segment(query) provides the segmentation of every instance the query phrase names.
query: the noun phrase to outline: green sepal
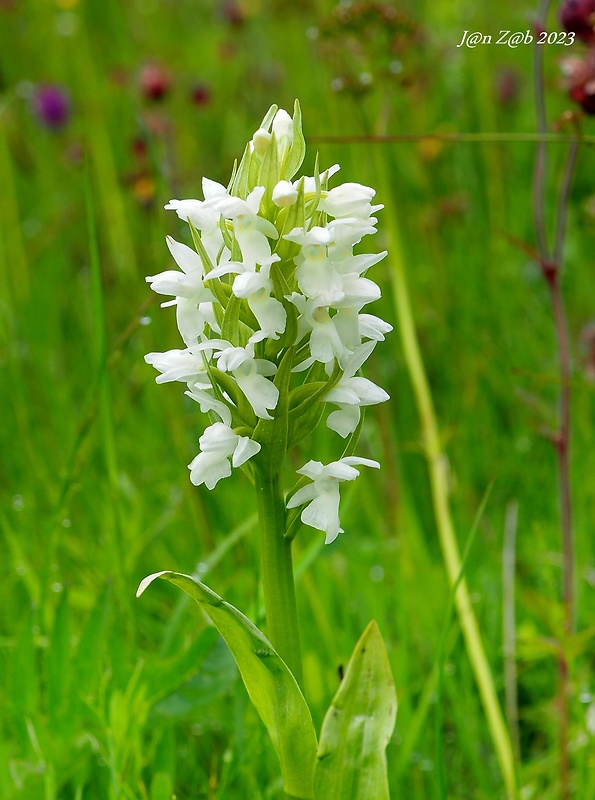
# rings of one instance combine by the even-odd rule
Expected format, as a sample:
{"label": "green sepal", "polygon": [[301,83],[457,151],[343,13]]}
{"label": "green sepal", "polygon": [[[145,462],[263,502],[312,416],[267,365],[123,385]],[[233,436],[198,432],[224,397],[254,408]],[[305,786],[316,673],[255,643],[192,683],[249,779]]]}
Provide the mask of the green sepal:
{"label": "green sepal", "polygon": [[200,257],[203,264],[205,275],[206,275],[215,268],[204,246],[199,232],[189,218],[188,223],[196,250]]}
{"label": "green sepal", "polygon": [[165,571],[148,576],[142,581],[137,592],[139,597],[156,578],[163,578],[181,588],[197,602],[222,636],[233,655],[251,700],[268,732],[279,761],[284,789],[290,797],[314,800],[313,777],[317,746],[316,735],[308,706],[295,678],[263,633],[235,607],[227,603],[207,586],[187,575]]}
{"label": "green sepal", "polygon": [[301,417],[294,419],[290,419],[289,430],[289,448],[293,447],[313,432],[320,422],[323,414],[325,405],[323,402],[312,400],[310,409],[302,413]]}
{"label": "green sepal", "polygon": [[290,181],[302,164],[306,153],[306,146],[302,128],[302,118],[300,104],[296,99],[294,106],[293,123],[293,141],[281,167],[281,178]]}
{"label": "green sepal", "polygon": [[290,290],[282,270],[281,262],[276,262],[271,265],[270,273],[270,277],[273,283],[274,293],[275,298],[281,302],[286,312],[286,325],[284,331],[277,340],[268,340],[266,344],[265,357],[271,360],[276,360],[277,355],[284,349],[294,345],[297,337],[298,329],[298,315],[297,310],[293,303],[289,302],[286,298],[290,293]]}
{"label": "green sepal", "polygon": [[321,393],[326,390],[327,381],[316,381],[314,382],[309,382],[297,387],[291,391],[289,403],[290,411],[290,416],[293,420],[300,415],[310,404],[320,397]]}
{"label": "green sepal", "polygon": [[[336,363],[332,374],[326,381],[310,380],[314,378],[318,378],[323,370],[323,365],[317,362],[311,369],[305,383],[291,392],[290,402],[291,408],[289,415],[289,444],[290,448],[301,441],[312,432],[319,423],[324,411],[325,404],[322,400],[325,394],[333,388],[340,379],[342,372],[340,366]],[[310,385],[314,385],[314,390],[309,390]]]}
{"label": "green sepal", "polygon": [[252,156],[250,143],[248,143],[245,149],[238,168],[236,169],[228,188],[229,195],[237,196],[245,200],[249,193],[248,184],[248,178],[249,164]]}
{"label": "green sepal", "polygon": [[313,175],[315,183],[315,194],[309,198],[305,204],[305,213],[308,218],[312,217],[317,210],[321,195],[321,185],[319,167],[319,155],[317,151],[315,162]]}
{"label": "green sepal", "polygon": [[229,342],[235,347],[241,346],[240,339],[240,312],[242,304],[242,300],[232,293],[229,299],[221,327],[221,338]]}
{"label": "green sepal", "polygon": [[272,201],[272,193],[275,186],[280,181],[280,173],[279,156],[276,137],[273,132],[269,144],[260,164],[258,174],[256,185],[265,187],[265,194],[263,200],[266,215],[273,211],[274,207]]}
{"label": "green sepal", "polygon": [[209,372],[212,382],[217,384],[223,392],[227,392],[237,409],[237,416],[242,425],[254,430],[257,421],[256,415],[233,377],[227,373],[222,371],[215,367],[211,366]]}
{"label": "green sepal", "polygon": [[276,114],[279,109],[278,105],[273,104],[269,109],[265,115],[259,127],[259,129],[267,130],[268,131],[273,121]]}
{"label": "green sepal", "polygon": [[397,698],[389,661],[385,646],[376,622],[372,620],[356,645],[339,688],[324,719],[318,750],[314,781],[316,797],[325,800],[390,800],[385,750],[392,734],[396,720]]}
{"label": "green sepal", "polygon": [[[227,305],[229,295],[219,280],[209,280],[208,275],[214,267],[200,236],[200,234],[191,221],[187,220],[189,225],[195,248],[203,264],[205,272],[204,282],[211,291],[223,309],[225,309]],[[215,313],[217,317],[219,309],[215,306]],[[217,318],[220,325],[222,319]]]}
{"label": "green sepal", "polygon": [[274,385],[279,389],[279,400],[272,420],[259,420],[252,438],[261,444],[261,449],[256,462],[263,475],[270,478],[276,475],[280,470],[285,460],[288,447],[288,410],[289,388],[293,363],[294,348],[289,348],[284,354],[274,378]]}
{"label": "green sepal", "polygon": [[[222,236],[224,244],[230,252],[233,250],[233,246],[234,238],[230,232],[227,221],[223,215],[220,215],[219,222],[219,226]],[[233,259],[233,253],[232,255],[232,261]]]}
{"label": "green sepal", "polygon": [[258,178],[260,166],[263,157],[255,150],[249,155],[247,174],[247,196],[258,184]]}
{"label": "green sepal", "polygon": [[227,189],[228,194],[232,194],[231,190],[234,184],[238,171],[238,160],[234,159],[231,176],[228,184]]}
{"label": "green sepal", "polygon": [[349,437],[342,454],[341,459],[352,456],[355,452],[363,426],[365,415],[365,408],[360,406],[360,418],[356,428]]}

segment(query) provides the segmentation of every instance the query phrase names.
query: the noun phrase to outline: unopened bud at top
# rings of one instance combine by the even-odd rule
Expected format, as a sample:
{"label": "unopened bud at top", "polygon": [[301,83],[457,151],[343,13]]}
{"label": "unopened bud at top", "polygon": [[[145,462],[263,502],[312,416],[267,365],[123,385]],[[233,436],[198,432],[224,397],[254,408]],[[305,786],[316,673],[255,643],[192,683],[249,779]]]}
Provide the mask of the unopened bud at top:
{"label": "unopened bud at top", "polygon": [[271,134],[266,130],[260,127],[254,134],[251,142],[254,149],[259,155],[263,155],[266,151],[269,145],[271,138]]}
{"label": "unopened bud at top", "polygon": [[292,145],[293,139],[293,121],[289,114],[283,109],[279,109],[274,118],[272,125],[272,130],[277,140],[278,145],[282,148],[286,148]]}

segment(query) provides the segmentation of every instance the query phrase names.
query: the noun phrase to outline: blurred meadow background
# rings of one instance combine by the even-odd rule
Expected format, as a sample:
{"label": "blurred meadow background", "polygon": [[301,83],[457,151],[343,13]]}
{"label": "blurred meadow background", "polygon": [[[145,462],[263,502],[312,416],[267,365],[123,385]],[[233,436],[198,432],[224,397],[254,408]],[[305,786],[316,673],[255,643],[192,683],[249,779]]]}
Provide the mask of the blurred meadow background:
{"label": "blurred meadow background", "polygon": [[[413,315],[448,464],[449,502],[461,550],[489,491],[464,571],[500,702],[507,715],[523,800],[559,797],[557,643],[562,636],[562,563],[555,446],[551,442],[560,385],[549,289],[526,246],[533,247],[532,180],[536,143],[519,135],[536,133],[531,45],[457,48],[464,31],[528,30],[537,9],[530,2],[352,2],[265,0],[1,0],[0,5],[0,731],[0,800],[172,800],[281,798],[275,756],[225,646],[194,604],[164,582],[136,601],[134,592],[143,576],[164,568],[195,574],[257,622],[263,622],[257,586],[256,515],[251,488],[240,472],[211,492],[191,486],[187,469],[205,421],[176,385],[157,387],[143,354],[179,346],[171,309],[162,310],[143,279],[172,266],[164,236],[187,240],[185,226],[162,206],[171,198],[201,197],[202,175],[227,184],[234,163],[272,102],[290,110],[300,100],[308,149],[304,172],[310,175],[317,150],[322,168],[341,163],[340,179],[373,185],[382,204],[376,248],[390,251],[374,273],[384,295],[372,310],[396,327],[370,361],[371,375],[391,394],[391,402],[368,411],[359,453],[383,463],[342,494],[343,536],[326,548],[321,533],[304,527],[296,539],[298,599],[305,656],[305,690],[318,728],[354,645],[369,619],[376,618],[388,646],[399,700],[397,726],[387,752],[393,798],[504,798],[504,784],[456,616],[447,616],[449,589],[433,508],[421,423],[398,329],[396,263],[407,272]],[[595,798],[595,700],[593,644],[595,589],[595,394],[595,156],[588,141],[581,148],[569,203],[563,279],[572,361],[571,470],[576,546],[576,635],[564,643],[571,671],[569,744],[575,798]],[[562,83],[560,59],[582,52],[581,44],[543,48],[549,131],[568,133],[563,114],[574,107]],[[555,201],[568,144],[548,144],[546,223],[553,230]],[[324,429],[304,445],[305,458],[337,458],[337,437]],[[445,635],[445,669],[439,693],[432,672]],[[436,782],[439,765],[446,775],[446,791]],[[549,27],[561,29],[553,8]]]}

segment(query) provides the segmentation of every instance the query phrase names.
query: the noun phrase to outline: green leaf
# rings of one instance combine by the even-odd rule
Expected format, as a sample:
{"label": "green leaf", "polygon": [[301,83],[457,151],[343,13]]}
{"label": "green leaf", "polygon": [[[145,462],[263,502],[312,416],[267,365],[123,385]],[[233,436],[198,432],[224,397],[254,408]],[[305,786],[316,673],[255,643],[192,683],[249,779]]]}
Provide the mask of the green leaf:
{"label": "green leaf", "polygon": [[171,778],[166,772],[158,772],[153,777],[151,782],[150,797],[151,800],[172,800],[174,789]]}
{"label": "green leaf", "polygon": [[285,791],[294,798],[313,800],[313,772],[316,755],[316,737],[309,709],[295,678],[261,631],[240,612],[203,584],[186,575],[165,571],[148,576],[142,581],[137,592],[138,597],[156,578],[164,578],[180,587],[196,600],[218,630],[232,652],[249,695],[266,727],[279,760]]}
{"label": "green leaf", "polygon": [[286,162],[283,166],[282,171],[282,177],[286,180],[290,181],[300,167],[305,157],[306,147],[305,141],[302,130],[302,122],[301,109],[298,101],[296,100],[294,105],[293,126],[293,141]]}
{"label": "green leaf", "polygon": [[269,130],[272,123],[276,114],[279,109],[278,105],[274,104],[273,103],[263,118],[259,128],[265,130]]}
{"label": "green leaf", "polygon": [[355,647],[343,680],[323,721],[315,774],[315,796],[321,800],[390,800],[385,752],[396,721],[397,699],[386,649],[376,622],[372,620]]}
{"label": "green leaf", "polygon": [[240,346],[240,313],[242,302],[241,298],[237,297],[236,295],[232,294],[229,299],[221,328],[221,338],[229,342],[235,347]]}
{"label": "green leaf", "polygon": [[272,193],[273,189],[280,179],[280,173],[279,156],[275,134],[273,132],[271,139],[262,159],[259,169],[257,181],[257,185],[265,187],[267,200],[271,203]]}
{"label": "green leaf", "polygon": [[62,594],[56,613],[53,630],[47,655],[47,693],[50,724],[54,732],[58,729],[63,717],[67,716],[71,673],[71,648],[70,644],[68,594],[65,589]]}
{"label": "green leaf", "polygon": [[229,194],[245,199],[249,193],[248,184],[248,173],[252,155],[250,148],[250,143],[248,143],[244,151],[239,167],[235,170],[228,189]]}
{"label": "green leaf", "polygon": [[108,612],[111,599],[111,586],[107,584],[90,615],[81,635],[73,661],[73,674],[77,676],[75,688],[77,695],[83,698],[93,694],[100,680],[103,667],[101,661],[101,650],[106,632]]}

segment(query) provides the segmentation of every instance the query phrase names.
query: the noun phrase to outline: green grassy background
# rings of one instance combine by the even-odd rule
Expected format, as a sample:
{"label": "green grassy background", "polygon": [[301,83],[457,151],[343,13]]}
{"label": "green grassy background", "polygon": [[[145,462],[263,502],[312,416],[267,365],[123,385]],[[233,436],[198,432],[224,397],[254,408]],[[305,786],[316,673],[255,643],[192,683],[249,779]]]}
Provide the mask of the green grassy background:
{"label": "green grassy background", "polygon": [[[164,568],[193,572],[259,622],[255,504],[241,472],[210,492],[190,486],[187,467],[205,422],[175,384],[157,388],[143,354],[179,346],[171,310],[160,310],[143,279],[170,265],[163,235],[186,236],[176,216],[161,209],[170,198],[199,197],[202,175],[227,183],[233,163],[272,102],[289,109],[299,97],[309,149],[305,170],[311,170],[317,148],[323,167],[339,161],[343,178],[379,187],[381,249],[391,225],[402,238],[418,332],[451,470],[451,503],[461,545],[491,480],[494,484],[467,567],[467,577],[500,698],[503,694],[502,559],[506,509],[518,503],[516,597],[521,787],[525,799],[557,797],[556,666],[550,643],[559,635],[561,568],[555,452],[543,431],[555,425],[557,361],[548,290],[535,263],[509,237],[533,244],[530,191],[535,144],[514,139],[514,133],[534,131],[530,46],[457,49],[463,30],[525,30],[534,8],[528,3],[394,3],[401,25],[390,37],[380,4],[357,4],[340,14],[332,3],[245,0],[233,24],[229,5],[205,1],[25,0],[0,4],[0,489],[0,799],[39,800],[254,798],[282,797],[274,756],[226,649],[195,607],[168,585],[157,584],[137,602],[133,594],[144,575]],[[433,516],[419,422],[396,331],[375,352],[369,374],[391,393],[391,402],[369,412],[358,453],[383,463],[343,493],[343,536],[328,548],[313,529],[302,529],[297,540],[298,598],[305,655],[306,691],[318,729],[354,643],[371,617],[377,619],[389,649],[400,704],[396,730],[387,753],[394,798],[436,798],[435,695],[423,704],[442,631],[448,588]],[[593,294],[595,230],[593,152],[584,146],[572,194],[564,279],[573,356],[572,471],[576,533],[578,636],[573,644],[572,757],[576,798],[595,798],[592,638],[595,568],[593,529],[595,498],[594,386],[586,379],[580,332],[595,316]],[[443,748],[449,798],[502,798],[501,777],[458,627],[452,625],[443,691]],[[60,82],[72,96],[72,116],[60,131],[45,130],[30,112],[30,84]],[[508,141],[466,142],[324,143],[324,136],[433,133],[511,133]],[[551,122],[568,108],[557,63],[570,49],[546,47],[547,96]],[[150,103],[139,90],[139,70],[155,60],[171,73],[171,90],[160,103]],[[384,296],[373,311],[395,324],[389,258],[374,271]],[[339,456],[337,437],[321,430],[307,445],[303,459]],[[565,144],[550,145],[550,228]],[[189,99],[195,84],[209,86],[210,101],[199,107]],[[147,145],[144,157],[132,145],[139,138]]]}

